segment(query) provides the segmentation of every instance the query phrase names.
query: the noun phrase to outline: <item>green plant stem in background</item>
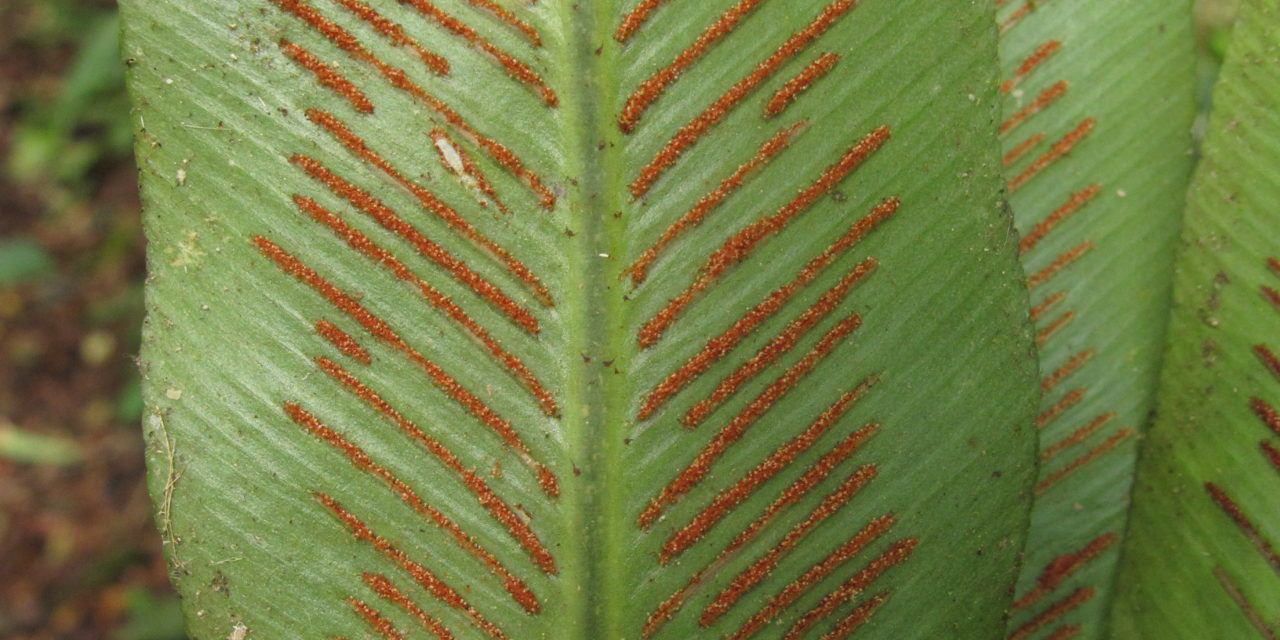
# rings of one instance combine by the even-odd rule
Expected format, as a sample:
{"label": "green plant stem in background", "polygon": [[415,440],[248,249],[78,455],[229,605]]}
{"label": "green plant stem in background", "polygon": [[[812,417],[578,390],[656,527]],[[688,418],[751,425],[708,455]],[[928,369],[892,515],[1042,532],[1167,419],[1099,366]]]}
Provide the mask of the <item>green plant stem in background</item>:
{"label": "green plant stem in background", "polygon": [[0,459],[27,464],[35,464],[59,466],[71,465],[80,460],[83,454],[75,442],[66,439],[25,432],[13,426],[0,423]]}

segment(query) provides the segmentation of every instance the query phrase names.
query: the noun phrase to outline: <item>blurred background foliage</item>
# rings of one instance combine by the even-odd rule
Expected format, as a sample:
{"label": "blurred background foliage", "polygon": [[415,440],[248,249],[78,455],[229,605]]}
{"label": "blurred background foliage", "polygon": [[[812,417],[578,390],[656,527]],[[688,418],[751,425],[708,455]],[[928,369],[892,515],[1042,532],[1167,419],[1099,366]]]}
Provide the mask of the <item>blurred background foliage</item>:
{"label": "blurred background foliage", "polygon": [[[184,638],[177,600],[170,592],[144,486],[140,421],[142,410],[136,362],[142,314],[144,256],[134,169],[130,160],[131,126],[118,51],[119,18],[113,0],[0,0],[0,187],[0,637],[9,640],[179,640]],[[1202,112],[1207,114],[1209,93],[1227,43],[1237,0],[1199,0],[1196,8]]]}
{"label": "blurred background foliage", "polygon": [[143,484],[142,446],[137,426],[142,410],[134,355],[138,349],[144,263],[135,174],[130,159],[131,131],[118,51],[119,18],[111,0],[0,0],[0,169],[0,639],[178,640],[184,637],[177,602],[170,591]]}

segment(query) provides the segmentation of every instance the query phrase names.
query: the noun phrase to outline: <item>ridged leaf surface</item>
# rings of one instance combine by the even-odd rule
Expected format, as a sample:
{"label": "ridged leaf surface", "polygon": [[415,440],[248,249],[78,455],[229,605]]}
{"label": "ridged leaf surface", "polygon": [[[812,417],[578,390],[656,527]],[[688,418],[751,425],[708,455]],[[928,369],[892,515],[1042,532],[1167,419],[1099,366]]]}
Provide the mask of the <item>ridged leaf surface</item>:
{"label": "ridged leaf surface", "polygon": [[1280,510],[1280,358],[1280,236],[1275,232],[1280,222],[1280,111],[1280,12],[1272,2],[1243,1],[1233,40],[1217,89],[1202,161],[1194,178],[1177,263],[1174,304],[1166,363],[1160,381],[1158,416],[1144,444],[1135,490],[1130,536],[1126,543],[1113,625],[1116,638],[1274,639],[1280,632]]}
{"label": "ridged leaf surface", "polygon": [[1056,0],[1027,2],[999,0],[997,18],[1001,39],[1004,167],[1031,295],[1044,394],[1036,425],[1040,432],[1040,469],[1026,554],[1008,630],[1010,638],[1103,638],[1140,440],[1152,409],[1169,306],[1173,253],[1190,172],[1194,84],[1190,2],[1161,0]]}
{"label": "ridged leaf surface", "polygon": [[994,23],[988,3],[881,0],[751,1],[230,0],[215,3],[133,0],[124,6],[151,256],[145,354],[152,491],[194,638],[399,638],[986,637],[1000,634],[1026,525],[1038,387],[1014,235],[1000,198]]}

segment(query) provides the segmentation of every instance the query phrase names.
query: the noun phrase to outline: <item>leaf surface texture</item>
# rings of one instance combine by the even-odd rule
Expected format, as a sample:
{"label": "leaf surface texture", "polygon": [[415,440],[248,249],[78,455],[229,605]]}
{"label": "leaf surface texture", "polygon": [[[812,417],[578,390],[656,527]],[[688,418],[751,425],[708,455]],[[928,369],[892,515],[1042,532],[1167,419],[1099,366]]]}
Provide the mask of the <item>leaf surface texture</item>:
{"label": "leaf surface texture", "polygon": [[482,0],[240,0],[218,3],[128,2],[125,53],[131,63],[152,266],[145,354],[153,493],[194,638],[226,638],[242,625],[248,638],[397,638],[986,637],[1000,632],[1027,516],[1037,382],[1012,226],[1000,202],[994,27],[983,3],[810,0],[779,2],[509,2]]}

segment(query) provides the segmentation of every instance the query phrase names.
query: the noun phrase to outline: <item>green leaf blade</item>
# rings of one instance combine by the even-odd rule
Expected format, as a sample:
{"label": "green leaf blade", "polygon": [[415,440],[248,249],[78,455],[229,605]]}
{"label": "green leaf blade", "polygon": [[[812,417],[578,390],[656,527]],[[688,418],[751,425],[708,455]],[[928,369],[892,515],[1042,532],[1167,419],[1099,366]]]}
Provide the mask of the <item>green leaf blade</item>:
{"label": "green leaf blade", "polygon": [[[402,30],[403,39],[349,2],[244,1],[233,9],[134,3],[125,15],[153,264],[145,356],[153,491],[193,637],[224,638],[241,624],[249,637],[432,637],[591,638],[824,635],[986,635],[1000,630],[1026,516],[1036,379],[1010,225],[1000,207],[994,116],[994,30],[982,7],[874,1],[761,4],[662,90],[627,135],[617,118],[632,90],[683,51],[730,6],[662,4],[625,44],[612,37],[628,8],[612,2],[527,4],[510,9],[542,42],[479,3],[368,3]],[[787,142],[732,184],[702,222],[675,233],[637,284],[628,269],[672,226],[782,132]],[[842,57],[777,116],[764,117],[769,99],[825,51]],[[635,200],[631,185],[673,139],[711,109],[714,116]],[[705,364],[639,418],[655,389],[711,344]],[[684,300],[662,331],[642,337],[673,300]],[[659,610],[690,583],[668,621]],[[444,76],[418,47],[446,59]]]}
{"label": "green leaf blade", "polygon": [[1280,276],[1269,261],[1277,255],[1275,202],[1280,190],[1273,167],[1280,154],[1280,123],[1274,107],[1280,97],[1280,64],[1274,45],[1280,35],[1280,14],[1266,3],[1244,2],[1233,41],[1217,87],[1201,164],[1193,181],[1177,266],[1169,346],[1161,381],[1157,419],[1146,442],[1135,489],[1132,533],[1126,547],[1114,617],[1116,637],[1131,638],[1176,634],[1209,638],[1272,638],[1277,634],[1279,569],[1269,549],[1280,537],[1280,525],[1274,505],[1280,474],[1267,452],[1278,444],[1265,407],[1276,405],[1276,375],[1263,348],[1274,351],[1278,312],[1267,291],[1276,289]]}
{"label": "green leaf blade", "polygon": [[1041,467],[1027,548],[1008,631],[1013,638],[1106,637],[1107,617],[1126,523],[1138,443],[1152,409],[1167,312],[1174,244],[1189,172],[1194,85],[1189,2],[999,2],[1005,118],[1001,126],[1011,203],[1021,238],[1021,256],[1028,275],[1045,391],[1039,416]]}

